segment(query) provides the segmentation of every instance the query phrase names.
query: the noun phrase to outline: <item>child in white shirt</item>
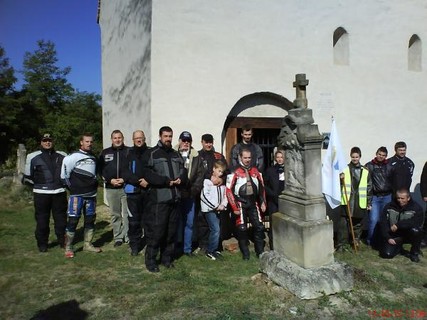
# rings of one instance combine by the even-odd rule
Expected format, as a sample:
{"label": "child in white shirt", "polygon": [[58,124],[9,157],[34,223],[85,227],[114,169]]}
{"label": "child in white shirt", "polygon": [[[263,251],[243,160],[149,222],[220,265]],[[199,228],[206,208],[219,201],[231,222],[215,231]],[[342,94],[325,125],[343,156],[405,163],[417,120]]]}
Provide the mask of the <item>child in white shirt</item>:
{"label": "child in white shirt", "polygon": [[220,223],[219,214],[226,209],[228,202],[225,192],[225,186],[223,182],[222,176],[227,166],[221,161],[216,161],[213,166],[213,171],[210,179],[205,179],[201,195],[201,210],[205,215],[210,231],[206,255],[209,259],[214,260],[218,259],[220,255],[217,251],[220,237]]}

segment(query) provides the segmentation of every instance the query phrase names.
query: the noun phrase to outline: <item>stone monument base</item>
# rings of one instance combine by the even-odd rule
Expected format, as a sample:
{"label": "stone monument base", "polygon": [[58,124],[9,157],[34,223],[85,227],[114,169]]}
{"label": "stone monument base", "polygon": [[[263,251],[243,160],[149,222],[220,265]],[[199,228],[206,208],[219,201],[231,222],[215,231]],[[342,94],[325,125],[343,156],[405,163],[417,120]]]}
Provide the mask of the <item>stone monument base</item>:
{"label": "stone monument base", "polygon": [[281,255],[274,251],[269,251],[263,253],[260,257],[260,269],[270,279],[277,284],[287,289],[301,299],[313,299],[318,298],[324,295],[329,295],[344,291],[350,291],[353,286],[353,269],[348,265],[343,263],[337,262],[324,266],[307,269],[303,268]]}

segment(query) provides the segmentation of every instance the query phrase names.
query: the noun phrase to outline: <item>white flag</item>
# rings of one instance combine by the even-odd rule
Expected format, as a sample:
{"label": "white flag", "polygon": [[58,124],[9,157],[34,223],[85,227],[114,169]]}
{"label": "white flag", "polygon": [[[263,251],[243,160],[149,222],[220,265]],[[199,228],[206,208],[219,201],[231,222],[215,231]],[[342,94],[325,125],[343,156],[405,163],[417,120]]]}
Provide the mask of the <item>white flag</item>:
{"label": "white flag", "polygon": [[328,202],[332,209],[333,209],[340,205],[341,201],[341,194],[340,179],[339,175],[347,165],[341,146],[336,127],[334,118],[333,118],[328,148],[322,164],[322,190]]}

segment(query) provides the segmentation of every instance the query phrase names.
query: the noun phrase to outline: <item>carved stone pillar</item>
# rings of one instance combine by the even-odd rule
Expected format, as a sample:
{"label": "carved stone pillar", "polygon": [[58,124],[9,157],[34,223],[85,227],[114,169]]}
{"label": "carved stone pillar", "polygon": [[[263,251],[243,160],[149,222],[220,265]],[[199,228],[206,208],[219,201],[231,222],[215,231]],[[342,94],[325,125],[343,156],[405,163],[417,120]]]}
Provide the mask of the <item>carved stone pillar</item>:
{"label": "carved stone pillar", "polygon": [[273,238],[274,251],[264,253],[261,257],[261,270],[267,274],[272,280],[288,289],[299,297],[307,299],[316,298],[324,294],[331,294],[352,288],[353,282],[352,271],[348,266],[334,261],[333,232],[333,223],[326,218],[325,200],[321,190],[321,154],[322,138],[312,116],[312,110],[307,108],[306,89],[308,82],[304,75],[296,75],[295,87],[297,97],[294,102],[295,108],[290,110],[284,119],[282,129],[278,138],[279,148],[285,149],[285,190],[279,197],[279,212],[272,214]]}

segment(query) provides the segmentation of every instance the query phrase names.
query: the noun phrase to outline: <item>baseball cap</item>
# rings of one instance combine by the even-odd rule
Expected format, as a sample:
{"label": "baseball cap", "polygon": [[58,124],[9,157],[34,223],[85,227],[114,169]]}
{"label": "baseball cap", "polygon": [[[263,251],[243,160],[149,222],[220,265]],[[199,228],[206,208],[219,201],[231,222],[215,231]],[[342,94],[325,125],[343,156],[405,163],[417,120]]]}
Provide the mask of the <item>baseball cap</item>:
{"label": "baseball cap", "polygon": [[192,142],[192,137],[191,133],[187,131],[184,131],[180,134],[179,139],[183,141],[188,141]]}
{"label": "baseball cap", "polygon": [[41,138],[42,141],[52,141],[53,139],[52,135],[48,133],[46,133],[42,135]]}

